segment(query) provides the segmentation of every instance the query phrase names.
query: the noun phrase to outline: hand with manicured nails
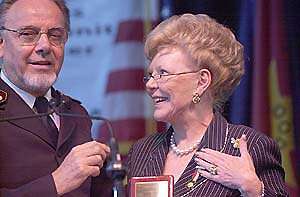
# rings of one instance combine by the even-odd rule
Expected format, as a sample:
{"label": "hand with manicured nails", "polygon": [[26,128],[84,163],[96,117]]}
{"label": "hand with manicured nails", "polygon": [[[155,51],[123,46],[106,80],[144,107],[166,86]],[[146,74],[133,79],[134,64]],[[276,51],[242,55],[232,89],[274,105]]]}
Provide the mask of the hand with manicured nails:
{"label": "hand with manicured nails", "polygon": [[260,196],[262,188],[261,182],[260,181],[256,174],[254,165],[251,157],[248,151],[247,146],[246,136],[243,134],[239,141],[239,147],[241,155],[240,157],[227,154],[223,153],[210,149],[201,149],[201,151],[196,153],[196,157],[195,160],[199,167],[198,172],[204,177],[208,179],[219,183],[225,186],[233,189],[237,189],[245,196],[256,196],[254,197]]}
{"label": "hand with manicured nails", "polygon": [[58,195],[62,195],[71,191],[77,188],[90,176],[94,177],[99,175],[104,162],[106,158],[110,152],[110,148],[106,145],[95,141],[91,141],[74,147],[66,157],[62,163],[52,174],[55,184]]}

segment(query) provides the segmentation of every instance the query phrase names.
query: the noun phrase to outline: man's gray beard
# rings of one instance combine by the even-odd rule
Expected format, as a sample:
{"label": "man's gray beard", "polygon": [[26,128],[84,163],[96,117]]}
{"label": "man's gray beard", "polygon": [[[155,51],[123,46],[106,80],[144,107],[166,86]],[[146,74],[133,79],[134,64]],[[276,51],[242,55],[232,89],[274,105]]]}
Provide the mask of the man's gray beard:
{"label": "man's gray beard", "polygon": [[47,92],[52,85],[53,85],[57,78],[57,75],[53,72],[45,74],[40,74],[25,73],[23,77],[24,86],[32,92]]}

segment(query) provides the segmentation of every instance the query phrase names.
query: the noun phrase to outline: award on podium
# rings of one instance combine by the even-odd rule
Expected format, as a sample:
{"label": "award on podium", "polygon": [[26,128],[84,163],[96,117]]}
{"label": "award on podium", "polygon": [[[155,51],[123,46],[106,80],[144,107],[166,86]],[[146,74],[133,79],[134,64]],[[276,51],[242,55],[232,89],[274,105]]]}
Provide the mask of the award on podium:
{"label": "award on podium", "polygon": [[165,175],[167,176],[161,176],[141,177],[132,177],[129,181],[129,196],[132,197],[163,197],[161,196],[168,197],[173,197],[173,192],[174,180],[173,176],[169,175]]}

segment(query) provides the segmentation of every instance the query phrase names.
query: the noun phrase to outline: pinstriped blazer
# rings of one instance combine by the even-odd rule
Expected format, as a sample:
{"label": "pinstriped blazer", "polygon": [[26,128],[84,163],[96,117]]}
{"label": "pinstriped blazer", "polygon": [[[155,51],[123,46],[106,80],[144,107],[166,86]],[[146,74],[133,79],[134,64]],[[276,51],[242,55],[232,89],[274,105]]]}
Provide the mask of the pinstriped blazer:
{"label": "pinstriped blazer", "polygon": [[[248,149],[253,160],[257,174],[261,181],[263,181],[265,188],[265,196],[275,197],[276,196],[288,196],[284,180],[284,171],[281,165],[281,157],[279,149],[276,142],[263,134],[258,132],[251,128],[241,125],[237,125],[229,124],[222,115],[216,113],[205,134],[203,137],[198,150],[202,148],[210,148],[216,150],[221,150],[225,143],[224,153],[236,156],[240,156],[240,153],[238,149],[234,148],[230,141],[231,138],[239,138],[246,133]],[[128,172],[128,178],[144,176],[155,176],[162,175],[166,158],[169,148],[170,137],[173,130],[171,126],[166,132],[153,134],[140,140],[134,144],[129,153],[127,162]],[[195,170],[197,165],[195,162],[193,157],[174,186],[174,196],[223,196],[241,196],[240,192],[237,190],[231,189],[220,184],[209,180],[203,177],[200,177],[191,189],[186,186],[192,179],[192,175]],[[226,129],[228,125],[228,134],[226,139]]]}

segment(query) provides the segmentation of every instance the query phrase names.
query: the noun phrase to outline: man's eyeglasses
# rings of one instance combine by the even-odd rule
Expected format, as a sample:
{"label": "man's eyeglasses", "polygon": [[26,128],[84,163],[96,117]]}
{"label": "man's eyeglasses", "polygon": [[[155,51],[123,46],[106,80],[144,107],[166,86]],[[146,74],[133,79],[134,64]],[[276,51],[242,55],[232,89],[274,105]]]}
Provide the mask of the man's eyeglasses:
{"label": "man's eyeglasses", "polygon": [[67,33],[65,29],[63,28],[56,28],[48,29],[48,31],[42,31],[38,28],[33,27],[29,27],[18,29],[10,29],[3,26],[0,27],[0,31],[3,30],[4,30],[16,33],[18,34],[18,37],[22,45],[35,45],[40,38],[42,34],[46,34],[50,43],[51,44],[55,46],[60,46],[64,44],[66,42],[67,38]]}
{"label": "man's eyeglasses", "polygon": [[174,73],[158,74],[152,75],[153,74],[148,74],[148,75],[143,77],[143,81],[145,84],[152,78],[156,81],[164,77],[171,76],[175,76],[187,74],[200,72],[199,71],[201,70],[196,70],[198,71],[190,71],[186,72]]}

